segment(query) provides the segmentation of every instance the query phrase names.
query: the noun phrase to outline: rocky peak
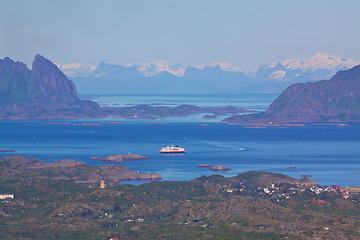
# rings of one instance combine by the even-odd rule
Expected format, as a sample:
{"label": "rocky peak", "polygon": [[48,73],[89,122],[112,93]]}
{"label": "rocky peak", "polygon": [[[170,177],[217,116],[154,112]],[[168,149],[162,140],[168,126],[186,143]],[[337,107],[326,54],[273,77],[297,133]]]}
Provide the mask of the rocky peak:
{"label": "rocky peak", "polygon": [[75,85],[60,71],[56,65],[42,56],[37,54],[33,62],[32,67],[32,74],[35,87],[40,95],[42,95],[37,97],[52,102],[73,104],[79,101]]}
{"label": "rocky peak", "polygon": [[75,86],[58,68],[55,64],[40,55],[36,55],[32,65],[32,70],[29,70],[26,65],[20,62],[15,62],[9,58],[0,59],[0,118],[11,119],[27,119],[32,118],[36,119],[47,118],[67,118],[94,117],[103,116],[103,112],[99,105],[94,102],[88,101],[80,101]]}

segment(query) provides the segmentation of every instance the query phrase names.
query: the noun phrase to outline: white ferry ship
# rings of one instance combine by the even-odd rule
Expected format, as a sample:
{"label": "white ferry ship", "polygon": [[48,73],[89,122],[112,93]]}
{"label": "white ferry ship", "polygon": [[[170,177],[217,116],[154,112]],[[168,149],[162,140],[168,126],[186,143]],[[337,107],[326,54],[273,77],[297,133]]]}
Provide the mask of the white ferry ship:
{"label": "white ferry ship", "polygon": [[169,153],[173,154],[174,153],[185,153],[185,149],[178,146],[174,147],[175,146],[169,146],[161,148],[160,153],[166,154]]}

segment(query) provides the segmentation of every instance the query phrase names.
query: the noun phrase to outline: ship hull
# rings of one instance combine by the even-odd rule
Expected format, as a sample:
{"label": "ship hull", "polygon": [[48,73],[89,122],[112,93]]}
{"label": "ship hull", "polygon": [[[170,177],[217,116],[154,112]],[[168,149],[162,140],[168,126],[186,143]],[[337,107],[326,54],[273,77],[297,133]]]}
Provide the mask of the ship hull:
{"label": "ship hull", "polygon": [[160,151],[161,154],[174,154],[181,153],[185,153],[185,151]]}

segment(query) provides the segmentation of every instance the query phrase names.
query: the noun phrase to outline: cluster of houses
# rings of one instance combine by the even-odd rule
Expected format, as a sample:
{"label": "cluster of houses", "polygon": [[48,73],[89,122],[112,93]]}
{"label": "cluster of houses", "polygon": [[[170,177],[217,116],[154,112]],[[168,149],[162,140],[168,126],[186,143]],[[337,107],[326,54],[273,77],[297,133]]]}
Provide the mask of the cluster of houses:
{"label": "cluster of houses", "polygon": [[[332,185],[331,187],[325,186],[318,186],[320,185],[312,186],[300,186],[288,184],[286,187],[286,191],[284,191],[284,185],[275,184],[271,184],[268,186],[260,186],[255,189],[255,193],[260,194],[271,195],[272,198],[276,198],[276,201],[279,202],[285,199],[290,199],[292,195],[296,194],[297,192],[310,191],[318,195],[324,192],[335,192],[340,193],[343,198],[346,199],[350,198],[354,194],[360,194],[360,187],[344,188],[337,185]],[[230,183],[222,185],[220,184],[207,185],[210,192],[218,193],[219,192],[226,193],[239,194],[245,190],[246,188],[245,184],[241,183],[236,185],[235,188],[233,184]],[[321,200],[317,200],[317,203],[324,204],[326,200],[319,199]]]}
{"label": "cluster of houses", "polygon": [[[326,192],[335,192],[340,193],[343,198],[346,199],[350,198],[352,194],[359,194],[360,192],[360,186],[359,188],[355,188],[352,192],[347,188],[343,188],[338,185],[333,185],[330,187],[326,186],[322,186],[316,185],[317,186],[303,187],[298,187],[294,188],[294,187],[289,188],[289,192],[280,194],[286,197],[286,199],[292,198],[289,196],[299,191],[310,191],[318,195],[321,193]],[[265,187],[263,189],[262,187],[264,193],[268,194],[272,194],[278,192],[278,190],[282,187],[276,186],[274,185],[276,184],[271,184],[271,187]],[[324,204],[326,200],[318,200],[316,201],[320,204]],[[257,189],[259,190],[262,188]]]}
{"label": "cluster of houses", "polygon": [[347,188],[343,188],[337,185],[332,185],[331,187],[325,186],[314,186],[309,189],[317,195],[323,192],[337,192],[341,194],[344,199],[348,199],[352,194],[356,194],[359,192],[350,192]]}

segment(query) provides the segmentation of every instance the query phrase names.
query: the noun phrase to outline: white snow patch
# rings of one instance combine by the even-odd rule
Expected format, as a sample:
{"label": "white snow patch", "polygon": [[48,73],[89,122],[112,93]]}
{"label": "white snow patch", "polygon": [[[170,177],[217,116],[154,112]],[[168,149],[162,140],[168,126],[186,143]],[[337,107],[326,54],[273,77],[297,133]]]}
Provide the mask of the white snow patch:
{"label": "white snow patch", "polygon": [[312,72],[318,69],[330,69],[328,70],[336,69],[340,67],[345,67],[350,68],[354,66],[359,64],[359,63],[347,58],[331,55],[318,53],[313,56],[307,59],[289,59],[281,62],[282,65],[287,69],[300,69],[305,72],[308,71]]}
{"label": "white snow patch", "polygon": [[97,68],[97,66],[88,64],[84,64],[76,63],[72,62],[74,63],[61,64],[63,63],[55,63],[60,70],[66,75],[69,77],[73,77],[81,75],[88,75]]}
{"label": "white snow patch", "polygon": [[270,78],[276,80],[283,79],[286,73],[286,71],[275,71],[277,72],[272,72],[274,73],[270,74],[268,78]]}
{"label": "white snow patch", "polygon": [[127,64],[126,67],[136,67],[138,71],[142,73],[144,76],[149,77],[153,76],[162,72],[168,72],[172,74],[180,77],[184,75],[185,71],[185,67],[184,67],[180,65],[174,65],[170,64],[167,62],[162,60],[158,60],[158,61],[149,62],[147,63]]}

